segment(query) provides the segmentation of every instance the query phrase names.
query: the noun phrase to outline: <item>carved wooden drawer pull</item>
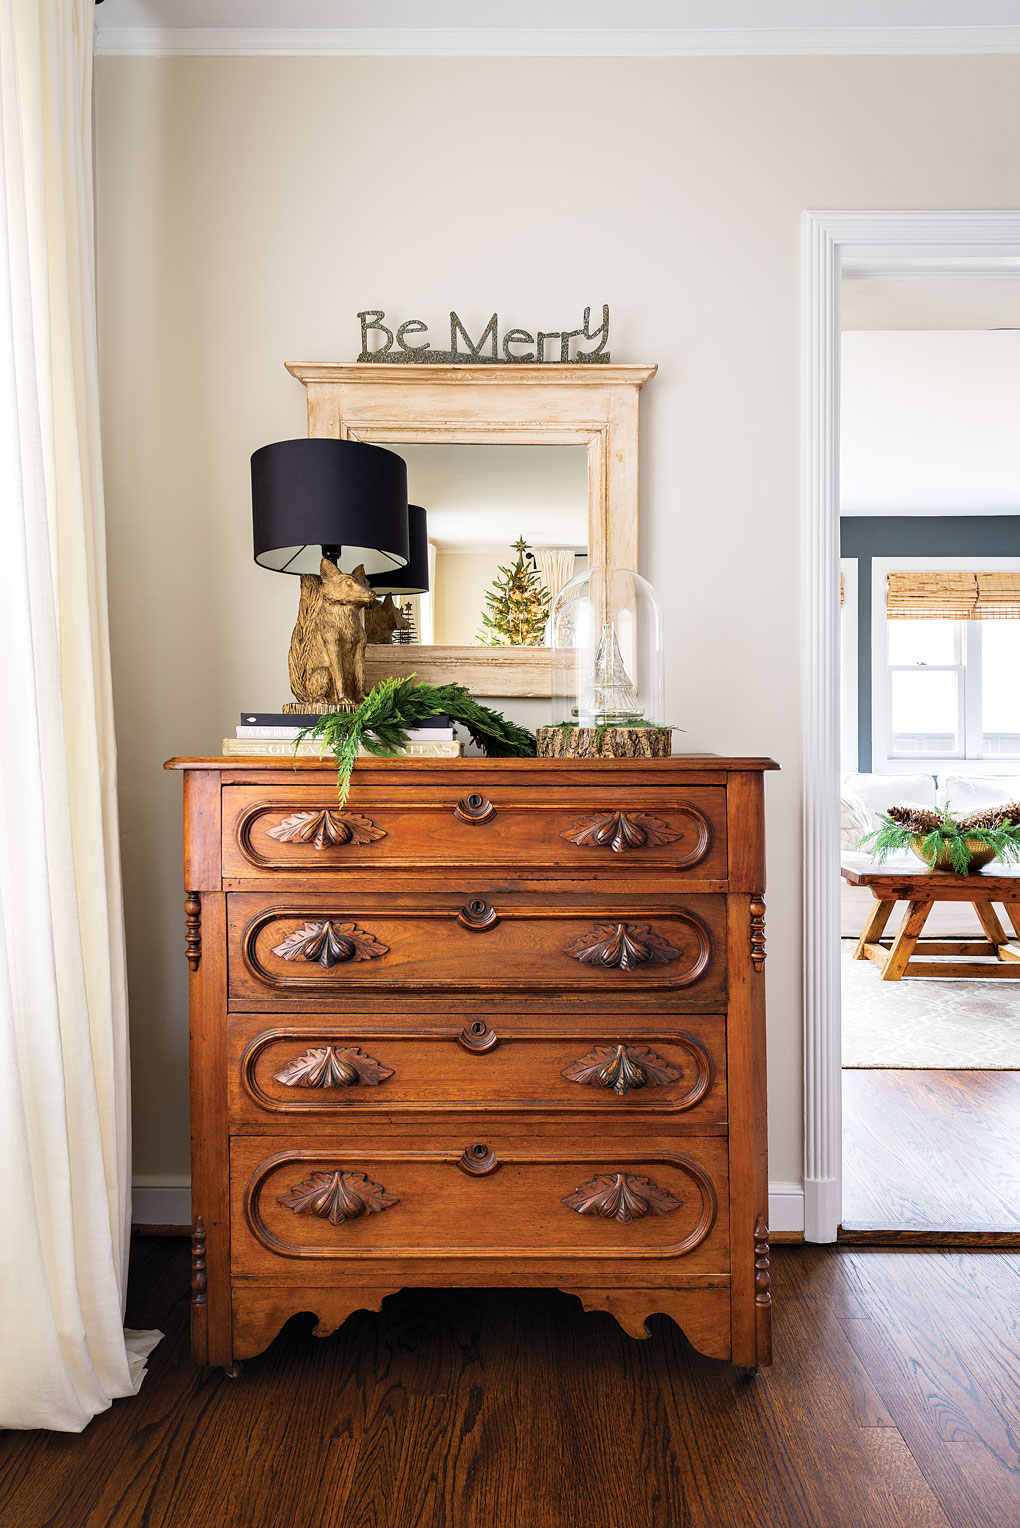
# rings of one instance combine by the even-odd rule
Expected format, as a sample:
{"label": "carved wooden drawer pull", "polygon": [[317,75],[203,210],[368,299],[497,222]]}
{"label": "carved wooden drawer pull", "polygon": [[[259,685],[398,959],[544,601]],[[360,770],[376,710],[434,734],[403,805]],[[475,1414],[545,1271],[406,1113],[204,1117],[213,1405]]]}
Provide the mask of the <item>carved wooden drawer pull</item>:
{"label": "carved wooden drawer pull", "polygon": [[458,1167],[467,1174],[474,1176],[486,1175],[496,1170],[500,1165],[496,1156],[485,1143],[475,1143],[464,1151],[457,1163]]}
{"label": "carved wooden drawer pull", "polygon": [[325,1219],[335,1226],[368,1213],[380,1212],[399,1202],[397,1197],[390,1194],[363,1174],[337,1169],[333,1171],[316,1172],[277,1200],[280,1205],[290,1209],[296,1214],[312,1214]]}
{"label": "carved wooden drawer pull", "polygon": [[329,969],[339,963],[380,958],[388,952],[388,948],[373,935],[351,922],[338,922],[324,920],[307,922],[292,932],[278,945],[272,948],[272,953],[285,960],[303,959]]}
{"label": "carved wooden drawer pull", "polygon": [[560,835],[581,847],[608,847],[617,852],[675,842],[681,835],[681,831],[658,819],[645,814],[617,811],[600,813],[583,820]]}
{"label": "carved wooden drawer pull", "polygon": [[386,831],[377,827],[369,818],[358,814],[323,809],[297,812],[285,818],[274,827],[267,830],[267,836],[281,843],[291,842],[312,843],[317,850],[323,849],[327,843],[332,846],[369,843],[388,836]]}
{"label": "carved wooden drawer pull", "polygon": [[668,964],[680,958],[681,952],[662,936],[654,932],[649,925],[620,923],[599,923],[588,933],[581,936],[565,949],[564,953],[585,964],[629,970],[644,964]]}
{"label": "carved wooden drawer pull", "polygon": [[327,1045],[308,1049],[275,1074],[275,1079],[285,1086],[324,1089],[354,1086],[360,1084],[376,1085],[394,1074],[393,1070],[383,1065],[356,1046],[343,1047]]}
{"label": "carved wooden drawer pull", "polygon": [[580,1084],[596,1085],[612,1090],[621,1097],[630,1090],[662,1085],[680,1079],[681,1069],[646,1047],[633,1047],[620,1044],[615,1047],[597,1048],[561,1072],[564,1077]]}
{"label": "carved wooden drawer pull", "polygon": [[663,1215],[680,1207],[680,1200],[670,1192],[645,1177],[617,1173],[600,1175],[580,1187],[561,1201],[564,1205],[582,1215],[597,1215],[627,1224],[650,1213]]}
{"label": "carved wooden drawer pull", "polygon": [[496,809],[491,802],[485,796],[478,792],[471,792],[462,798],[453,809],[454,814],[457,819],[468,824],[478,825],[490,821],[496,814]]}
{"label": "carved wooden drawer pull", "polygon": [[474,931],[485,931],[495,926],[501,920],[492,905],[484,899],[472,899],[457,913],[457,918],[461,925]]}

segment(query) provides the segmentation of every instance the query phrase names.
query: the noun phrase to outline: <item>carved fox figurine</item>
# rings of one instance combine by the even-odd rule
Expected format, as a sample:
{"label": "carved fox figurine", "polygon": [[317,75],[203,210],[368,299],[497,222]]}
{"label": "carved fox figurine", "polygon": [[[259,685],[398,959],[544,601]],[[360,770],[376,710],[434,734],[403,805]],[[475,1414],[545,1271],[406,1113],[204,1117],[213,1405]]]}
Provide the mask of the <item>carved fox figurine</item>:
{"label": "carved fox figurine", "polygon": [[361,611],[374,603],[375,597],[361,565],[350,574],[341,572],[333,562],[323,558],[319,575],[301,575],[301,600],[289,651],[289,677],[296,701],[330,705],[338,710],[355,710],[364,698],[364,659],[366,640]]}

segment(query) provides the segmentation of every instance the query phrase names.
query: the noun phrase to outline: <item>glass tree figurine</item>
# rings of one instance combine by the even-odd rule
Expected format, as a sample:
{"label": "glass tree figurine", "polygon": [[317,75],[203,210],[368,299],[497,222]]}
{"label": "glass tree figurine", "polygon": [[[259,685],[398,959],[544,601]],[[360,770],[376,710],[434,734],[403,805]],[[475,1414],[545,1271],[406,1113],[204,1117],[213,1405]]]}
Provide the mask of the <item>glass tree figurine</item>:
{"label": "glass tree figurine", "polygon": [[552,651],[552,726],[539,731],[539,754],[587,756],[606,754],[616,756],[669,755],[671,731],[662,724],[664,700],[661,606],[649,582],[627,569],[596,568],[577,575],[559,591],[550,616],[548,641]]}

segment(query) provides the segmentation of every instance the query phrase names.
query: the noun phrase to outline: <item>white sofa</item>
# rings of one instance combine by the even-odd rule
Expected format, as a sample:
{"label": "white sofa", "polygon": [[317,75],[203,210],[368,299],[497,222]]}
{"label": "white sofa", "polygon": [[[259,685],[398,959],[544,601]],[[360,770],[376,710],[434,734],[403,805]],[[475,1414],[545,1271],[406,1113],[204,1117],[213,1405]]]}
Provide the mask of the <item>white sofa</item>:
{"label": "white sofa", "polygon": [[[938,776],[919,772],[906,775],[852,773],[842,776],[841,840],[844,858],[854,855],[858,814],[851,809],[855,800],[862,800],[872,827],[878,826],[878,814],[895,804],[916,804],[930,807],[950,805],[955,813],[962,815],[983,807],[1020,799],[1020,775],[972,776],[950,773]],[[940,903],[935,906],[925,926],[925,934],[949,936],[980,936],[981,930],[969,903]],[[841,936],[858,938],[874,901],[870,889],[852,886],[841,880]],[[910,852],[889,860],[890,864],[917,863]]]}

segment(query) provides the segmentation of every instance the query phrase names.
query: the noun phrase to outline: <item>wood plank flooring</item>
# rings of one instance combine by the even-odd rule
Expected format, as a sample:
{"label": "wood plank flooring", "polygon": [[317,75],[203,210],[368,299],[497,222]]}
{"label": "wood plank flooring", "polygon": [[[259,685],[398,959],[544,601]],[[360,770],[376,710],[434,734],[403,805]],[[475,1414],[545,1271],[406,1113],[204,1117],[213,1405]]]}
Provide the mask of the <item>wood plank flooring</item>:
{"label": "wood plank flooring", "polygon": [[843,1227],[849,1230],[870,1229],[913,1231],[1020,1232],[1020,1072],[977,1071],[847,1070],[843,1071]]}
{"label": "wood plank flooring", "polygon": [[128,1324],[165,1330],[140,1395],[116,1403],[80,1436],[15,1432],[0,1436],[0,1523],[9,1528],[385,1528],[751,1528],[1016,1528],[1020,1513],[1020,1254],[787,1247],[774,1252],[777,1364],[754,1381],[692,1353],[667,1317],[655,1317],[648,1342],[631,1340],[604,1314],[585,1315],[573,1298],[546,1291],[405,1292],[387,1301],[379,1315],[357,1314],[330,1340],[310,1338],[311,1318],[296,1317],[262,1358],[248,1362],[240,1380],[193,1368],[187,1349],[188,1246],[164,1239],[139,1239],[135,1244]]}

